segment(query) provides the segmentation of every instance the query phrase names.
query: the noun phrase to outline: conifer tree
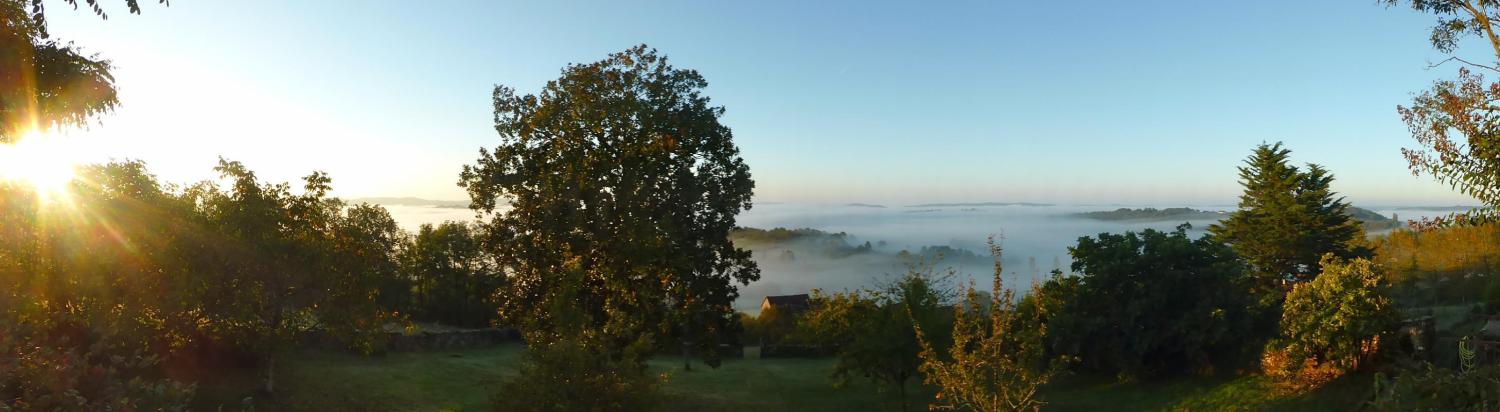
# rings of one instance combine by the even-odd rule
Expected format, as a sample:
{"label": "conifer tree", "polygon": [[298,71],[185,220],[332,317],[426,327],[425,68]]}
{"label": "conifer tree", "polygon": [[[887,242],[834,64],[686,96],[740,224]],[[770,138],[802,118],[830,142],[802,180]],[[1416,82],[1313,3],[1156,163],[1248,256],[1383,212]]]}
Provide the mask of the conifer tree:
{"label": "conifer tree", "polygon": [[1309,164],[1305,171],[1288,164],[1290,151],[1278,144],[1260,144],[1239,169],[1240,180],[1245,189],[1236,211],[1223,221],[1209,227],[1210,232],[1220,240],[1229,243],[1250,265],[1252,274],[1262,290],[1284,290],[1282,284],[1310,280],[1317,275],[1319,258],[1327,252],[1343,258],[1369,257],[1369,250],[1362,245],[1363,229],[1347,212],[1348,204],[1329,188],[1334,176],[1318,164]]}

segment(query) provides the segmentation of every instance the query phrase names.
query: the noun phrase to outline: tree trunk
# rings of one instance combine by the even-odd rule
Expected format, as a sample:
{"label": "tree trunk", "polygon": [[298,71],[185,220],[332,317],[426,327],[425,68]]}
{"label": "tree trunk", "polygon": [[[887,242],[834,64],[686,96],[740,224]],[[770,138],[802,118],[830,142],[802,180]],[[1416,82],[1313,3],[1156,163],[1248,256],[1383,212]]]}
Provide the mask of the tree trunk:
{"label": "tree trunk", "polygon": [[683,367],[684,371],[692,371],[690,362],[691,358],[691,343],[689,339],[689,323],[685,321],[683,327],[683,335],[681,340],[682,348]]}
{"label": "tree trunk", "polygon": [[897,381],[901,405],[901,410],[904,412],[908,412],[908,403],[905,382],[906,381],[904,378]]}
{"label": "tree trunk", "polygon": [[265,375],[263,391],[269,397],[274,397],[275,367],[275,355],[268,355],[265,364]]}

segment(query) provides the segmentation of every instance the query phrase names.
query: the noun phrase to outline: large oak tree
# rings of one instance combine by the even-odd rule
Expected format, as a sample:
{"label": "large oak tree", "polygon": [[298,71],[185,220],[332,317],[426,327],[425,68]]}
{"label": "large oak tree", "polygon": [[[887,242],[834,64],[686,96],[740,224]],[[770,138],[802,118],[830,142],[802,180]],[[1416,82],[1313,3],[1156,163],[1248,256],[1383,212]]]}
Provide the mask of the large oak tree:
{"label": "large oak tree", "polygon": [[[737,323],[731,304],[738,294],[735,283],[746,284],[759,278],[759,271],[747,252],[727,240],[738,213],[751,207],[753,181],[728,128],[718,121],[724,112],[701,93],[708,83],[696,71],[673,68],[665,57],[642,44],[594,63],[569,65],[537,94],[518,95],[512,87],[498,86],[494,89],[495,127],[501,142],[493,151],[482,150],[476,165],[466,166],[459,183],[469,191],[475,210],[489,215],[490,247],[507,270],[508,286],[499,293],[502,320],[532,331],[555,331],[561,324],[546,310],[562,289],[575,290],[568,304],[584,311],[587,330],[609,334],[608,352],[627,347],[643,336],[680,336],[685,348],[712,349]],[[711,364],[717,360],[714,350],[701,351]]]}

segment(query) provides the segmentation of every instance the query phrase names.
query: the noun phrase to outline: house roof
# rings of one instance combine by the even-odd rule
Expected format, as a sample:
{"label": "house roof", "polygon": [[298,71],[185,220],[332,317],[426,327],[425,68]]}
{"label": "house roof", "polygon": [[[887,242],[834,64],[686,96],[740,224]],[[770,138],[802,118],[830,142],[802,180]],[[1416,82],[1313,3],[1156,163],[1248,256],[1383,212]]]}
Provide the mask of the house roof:
{"label": "house roof", "polygon": [[797,308],[804,309],[808,307],[810,303],[810,298],[808,294],[797,294],[795,295],[769,296],[765,297],[765,303],[775,307]]}

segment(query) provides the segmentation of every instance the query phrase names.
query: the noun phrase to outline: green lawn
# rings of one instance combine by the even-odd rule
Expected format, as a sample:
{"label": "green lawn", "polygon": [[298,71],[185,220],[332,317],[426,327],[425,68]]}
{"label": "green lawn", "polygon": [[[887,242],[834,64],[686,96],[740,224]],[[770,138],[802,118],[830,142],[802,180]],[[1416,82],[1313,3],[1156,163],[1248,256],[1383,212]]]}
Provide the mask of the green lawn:
{"label": "green lawn", "polygon": [[[504,377],[513,373],[522,351],[521,345],[506,345],[495,348],[463,351],[392,354],[378,358],[337,353],[309,352],[292,355],[281,362],[277,402],[256,401],[257,410],[321,411],[439,411],[488,410],[488,399],[494,386]],[[873,410],[899,410],[899,399],[894,393],[881,396],[868,382],[857,381],[842,389],[832,388],[826,376],[833,359],[727,360],[716,370],[697,362],[692,372],[681,371],[681,358],[663,357],[651,361],[652,374],[667,372],[671,378],[665,386],[668,410],[694,411]],[[203,384],[200,390],[197,408],[211,410],[223,404],[226,411],[238,407],[240,400],[251,395],[255,377],[248,371]],[[918,403],[912,410],[925,409]]]}
{"label": "green lawn", "polygon": [[[282,361],[277,402],[256,401],[256,410],[319,411],[437,411],[488,410],[488,399],[499,380],[512,373],[521,353],[521,345],[507,345],[489,349],[422,353],[403,353],[374,357],[322,352],[293,354]],[[879,394],[870,383],[857,380],[845,388],[832,388],[826,376],[833,359],[802,359],[728,360],[717,370],[696,363],[693,372],[682,372],[680,358],[664,357],[651,361],[652,373],[668,373],[666,410],[680,411],[867,411],[900,410],[898,396],[892,393]],[[1072,411],[1113,410],[1346,410],[1358,405],[1370,389],[1369,377],[1352,377],[1311,395],[1287,398],[1271,396],[1269,385],[1260,378],[1181,379],[1168,382],[1120,384],[1104,378],[1066,377],[1045,391],[1049,410]],[[226,410],[236,410],[255,383],[253,374],[243,372],[201,384],[197,410],[212,410],[223,404]],[[910,410],[926,410],[918,400]],[[913,397],[931,396],[928,391]]]}
{"label": "green lawn", "polygon": [[1355,375],[1333,382],[1316,392],[1295,396],[1279,396],[1268,380],[1258,376],[1215,378],[1187,378],[1161,382],[1122,384],[1106,379],[1090,377],[1062,378],[1046,392],[1048,404],[1047,410],[1066,411],[1132,410],[1137,411],[1334,411],[1355,409],[1373,393],[1372,378],[1368,375]]}
{"label": "green lawn", "polygon": [[[395,353],[384,356],[370,357],[342,353],[308,352],[291,355],[279,363],[277,403],[257,402],[257,410],[320,411],[436,411],[487,410],[489,390],[504,376],[514,372],[509,367],[519,361],[521,345],[507,345],[489,349],[462,351],[415,353]],[[226,403],[225,411],[238,406],[239,400],[252,395],[256,377],[253,372],[246,371],[218,381],[201,384],[197,410],[209,410]]]}

